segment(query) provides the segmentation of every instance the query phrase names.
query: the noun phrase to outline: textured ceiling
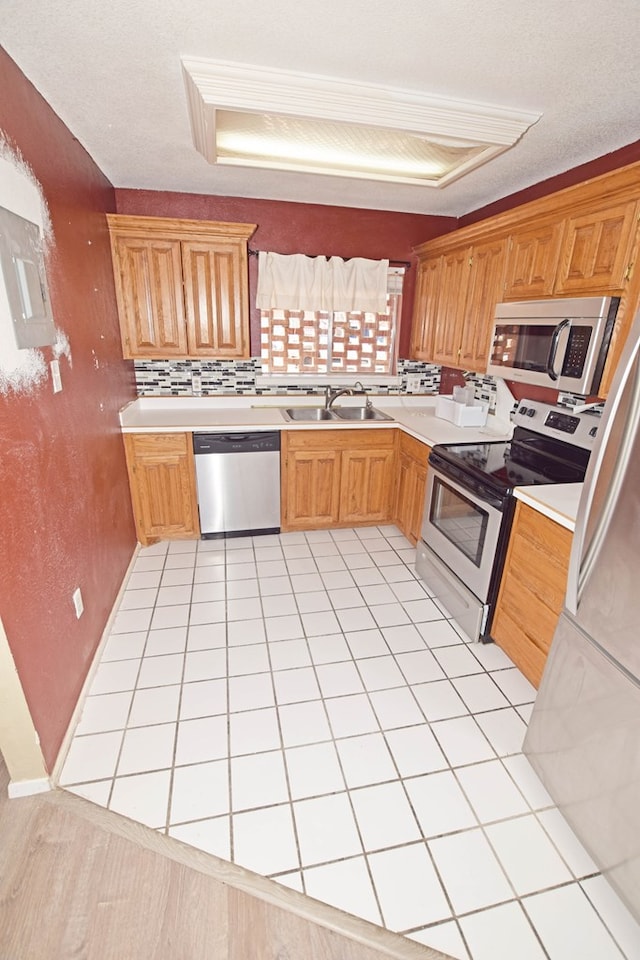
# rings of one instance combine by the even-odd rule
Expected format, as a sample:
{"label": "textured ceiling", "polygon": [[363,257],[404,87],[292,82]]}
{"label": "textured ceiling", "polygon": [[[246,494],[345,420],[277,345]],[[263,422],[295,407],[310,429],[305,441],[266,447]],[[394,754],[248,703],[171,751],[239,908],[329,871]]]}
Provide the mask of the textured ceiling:
{"label": "textured ceiling", "polygon": [[[640,20],[638,0],[434,0],[328,0],[314,5],[294,0],[114,0],[90,5],[84,0],[1,0],[0,31],[3,46],[84,146],[114,186],[273,199],[458,216],[640,138]],[[180,56],[218,59],[336,77],[541,113],[542,117],[514,148],[443,189],[290,172],[210,166],[192,145]]]}

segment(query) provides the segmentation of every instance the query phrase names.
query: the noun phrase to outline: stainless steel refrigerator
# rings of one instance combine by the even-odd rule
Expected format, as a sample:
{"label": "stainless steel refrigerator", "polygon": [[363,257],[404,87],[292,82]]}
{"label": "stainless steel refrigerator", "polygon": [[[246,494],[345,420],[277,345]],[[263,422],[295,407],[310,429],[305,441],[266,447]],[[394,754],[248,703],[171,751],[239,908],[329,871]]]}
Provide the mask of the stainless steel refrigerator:
{"label": "stainless steel refrigerator", "polygon": [[558,624],[523,747],[550,794],[583,843],[636,918],[640,921],[640,311],[635,320],[608,397],[589,464],[579,507],[571,557],[565,606]]}

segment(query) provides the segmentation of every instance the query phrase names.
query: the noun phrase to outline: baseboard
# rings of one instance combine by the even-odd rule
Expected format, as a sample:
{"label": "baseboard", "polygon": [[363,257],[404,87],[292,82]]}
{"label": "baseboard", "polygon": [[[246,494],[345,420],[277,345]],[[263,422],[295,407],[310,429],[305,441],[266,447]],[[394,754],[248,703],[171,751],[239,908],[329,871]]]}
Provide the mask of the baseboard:
{"label": "baseboard", "polygon": [[13,799],[47,792],[53,789],[50,778],[35,779],[19,781],[9,781],[7,788],[8,798]]}
{"label": "baseboard", "polygon": [[65,762],[78,724],[81,718],[84,703],[93,681],[95,673],[100,662],[104,647],[110,635],[112,625],[134,565],[141,547],[140,543],[137,543],[120,586],[97,647],[61,744],[57,757],[50,775],[51,787],[57,786]]}

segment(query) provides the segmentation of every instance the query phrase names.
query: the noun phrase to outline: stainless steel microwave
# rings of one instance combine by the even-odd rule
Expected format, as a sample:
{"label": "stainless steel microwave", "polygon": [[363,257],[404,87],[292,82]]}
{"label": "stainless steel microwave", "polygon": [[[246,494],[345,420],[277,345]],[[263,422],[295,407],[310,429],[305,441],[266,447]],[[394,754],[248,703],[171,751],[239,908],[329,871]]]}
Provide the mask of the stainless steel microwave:
{"label": "stainless steel microwave", "polygon": [[597,395],[612,334],[619,298],[609,297],[591,297],[506,303],[496,305],[491,351],[487,370],[488,374],[510,380],[572,392],[582,395]]}

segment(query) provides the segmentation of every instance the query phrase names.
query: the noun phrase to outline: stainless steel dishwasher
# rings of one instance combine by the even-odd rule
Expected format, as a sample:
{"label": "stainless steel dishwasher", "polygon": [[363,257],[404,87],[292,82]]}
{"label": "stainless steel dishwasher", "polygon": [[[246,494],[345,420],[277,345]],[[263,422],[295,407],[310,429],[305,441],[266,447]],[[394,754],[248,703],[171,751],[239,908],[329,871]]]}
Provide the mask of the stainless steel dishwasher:
{"label": "stainless steel dishwasher", "polygon": [[280,532],[280,432],[255,432],[222,434],[195,433],[193,437],[201,534],[203,538],[274,533]]}

